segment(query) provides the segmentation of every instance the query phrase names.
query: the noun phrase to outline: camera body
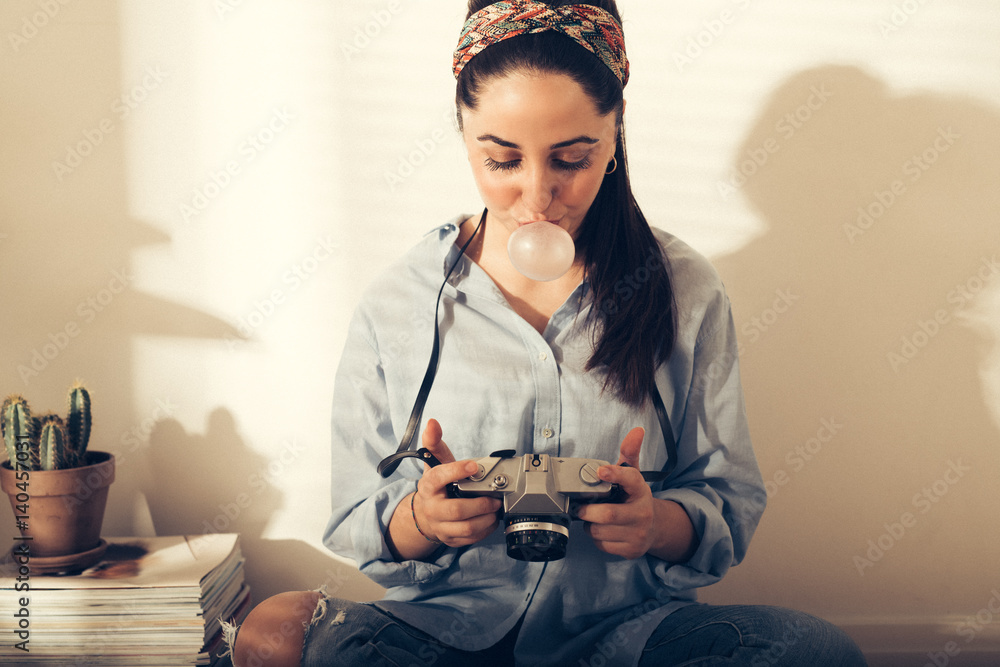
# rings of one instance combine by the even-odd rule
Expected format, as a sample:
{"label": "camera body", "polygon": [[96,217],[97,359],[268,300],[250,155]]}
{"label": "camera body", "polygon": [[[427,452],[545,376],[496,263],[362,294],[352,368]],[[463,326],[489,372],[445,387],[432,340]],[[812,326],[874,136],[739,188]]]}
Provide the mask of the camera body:
{"label": "camera body", "polygon": [[596,469],[610,463],[596,459],[554,457],[544,454],[525,454],[518,457],[513,450],[503,450],[477,460],[479,468],[475,474],[451,485],[451,492],[458,497],[491,497],[503,500],[503,512],[508,555],[516,559],[535,562],[558,560],[565,556],[571,518],[571,503],[620,502],[623,494],[619,486],[599,479]]}

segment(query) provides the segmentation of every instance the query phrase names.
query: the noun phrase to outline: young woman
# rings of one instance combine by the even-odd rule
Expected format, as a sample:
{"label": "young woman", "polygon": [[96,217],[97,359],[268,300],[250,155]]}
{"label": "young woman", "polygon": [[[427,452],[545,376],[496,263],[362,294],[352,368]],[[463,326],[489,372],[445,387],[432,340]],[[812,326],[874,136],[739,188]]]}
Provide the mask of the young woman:
{"label": "young woman", "polygon": [[[630,191],[623,127],[628,69],[620,16],[613,0],[586,3],[472,0],[455,58],[458,120],[486,211],[439,227],[370,287],[357,311],[337,375],[333,413],[333,513],[324,542],[388,591],[383,600],[368,605],[333,599],[321,592],[284,594],[263,602],[250,614],[235,643],[235,664],[390,665],[864,665],[864,658],[843,632],[812,616],[774,607],[701,605],[695,601],[695,589],[715,582],[743,558],[767,498],[748,435],[729,302],[711,264],[683,242],[649,226]],[[475,460],[505,448],[517,453],[606,460],[594,473],[623,490],[620,502],[591,502],[576,507],[567,534],[565,558],[543,562],[509,557],[499,498],[452,496],[448,486],[477,472]],[[507,247],[528,226],[570,236],[570,262],[541,281]],[[401,442],[434,345],[439,353],[421,424],[421,444],[440,464],[405,461],[383,480],[374,470]],[[647,484],[643,471],[669,471],[666,479]]]}

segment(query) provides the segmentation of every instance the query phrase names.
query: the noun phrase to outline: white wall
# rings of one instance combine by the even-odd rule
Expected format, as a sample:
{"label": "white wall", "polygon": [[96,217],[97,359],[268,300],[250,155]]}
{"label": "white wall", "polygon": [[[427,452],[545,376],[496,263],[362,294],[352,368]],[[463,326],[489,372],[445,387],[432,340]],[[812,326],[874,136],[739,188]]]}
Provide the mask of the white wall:
{"label": "white wall", "polygon": [[[271,0],[153,3],[14,0],[0,4],[0,302],[5,326],[0,341],[0,387],[55,409],[74,377],[92,386],[97,414],[94,447],[114,451],[121,459],[106,522],[106,534],[195,533],[209,526],[243,533],[256,596],[329,582],[340,596],[373,600],[381,591],[325,551],[318,540],[328,515],[329,415],[332,381],[352,307],[366,282],[434,225],[480,207],[453,124],[450,54],[464,14],[461,2]],[[836,2],[622,0],[632,65],[627,123],[635,188],[647,216],[713,257],[729,288],[743,345],[744,380],[758,456],[772,491],[769,508],[747,561],[703,598],[788,605],[829,616],[854,631],[872,651],[898,642],[922,650],[997,648],[1000,627],[987,607],[999,585],[1000,533],[993,503],[1000,439],[1000,291],[996,268],[1000,162],[1000,14],[993,0]],[[858,207],[885,212],[858,224]]]}

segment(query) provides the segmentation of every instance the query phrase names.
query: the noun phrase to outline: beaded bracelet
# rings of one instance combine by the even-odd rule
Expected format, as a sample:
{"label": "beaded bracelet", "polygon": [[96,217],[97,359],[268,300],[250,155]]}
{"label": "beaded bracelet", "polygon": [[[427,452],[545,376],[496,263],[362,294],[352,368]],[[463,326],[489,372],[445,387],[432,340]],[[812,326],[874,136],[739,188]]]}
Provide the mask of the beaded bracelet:
{"label": "beaded bracelet", "polygon": [[416,494],[414,491],[411,495],[411,514],[413,518],[415,528],[418,532],[422,536],[429,542],[436,544],[443,544],[441,541],[427,536],[420,528],[417,522],[414,506],[414,502]]}

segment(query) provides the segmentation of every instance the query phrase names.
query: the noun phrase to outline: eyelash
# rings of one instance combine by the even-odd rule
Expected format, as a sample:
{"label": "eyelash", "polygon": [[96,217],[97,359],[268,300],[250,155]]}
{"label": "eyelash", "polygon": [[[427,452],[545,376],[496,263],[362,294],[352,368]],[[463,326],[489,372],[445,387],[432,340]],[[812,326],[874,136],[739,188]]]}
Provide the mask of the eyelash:
{"label": "eyelash", "polygon": [[[567,162],[560,160],[554,160],[554,164],[558,169],[569,172],[573,172],[585,170],[592,166],[592,162],[589,156],[582,160],[575,162]],[[514,160],[506,162],[497,162],[491,158],[487,157],[485,165],[489,170],[494,172],[499,171],[507,173],[516,170],[520,163],[520,160]]]}

